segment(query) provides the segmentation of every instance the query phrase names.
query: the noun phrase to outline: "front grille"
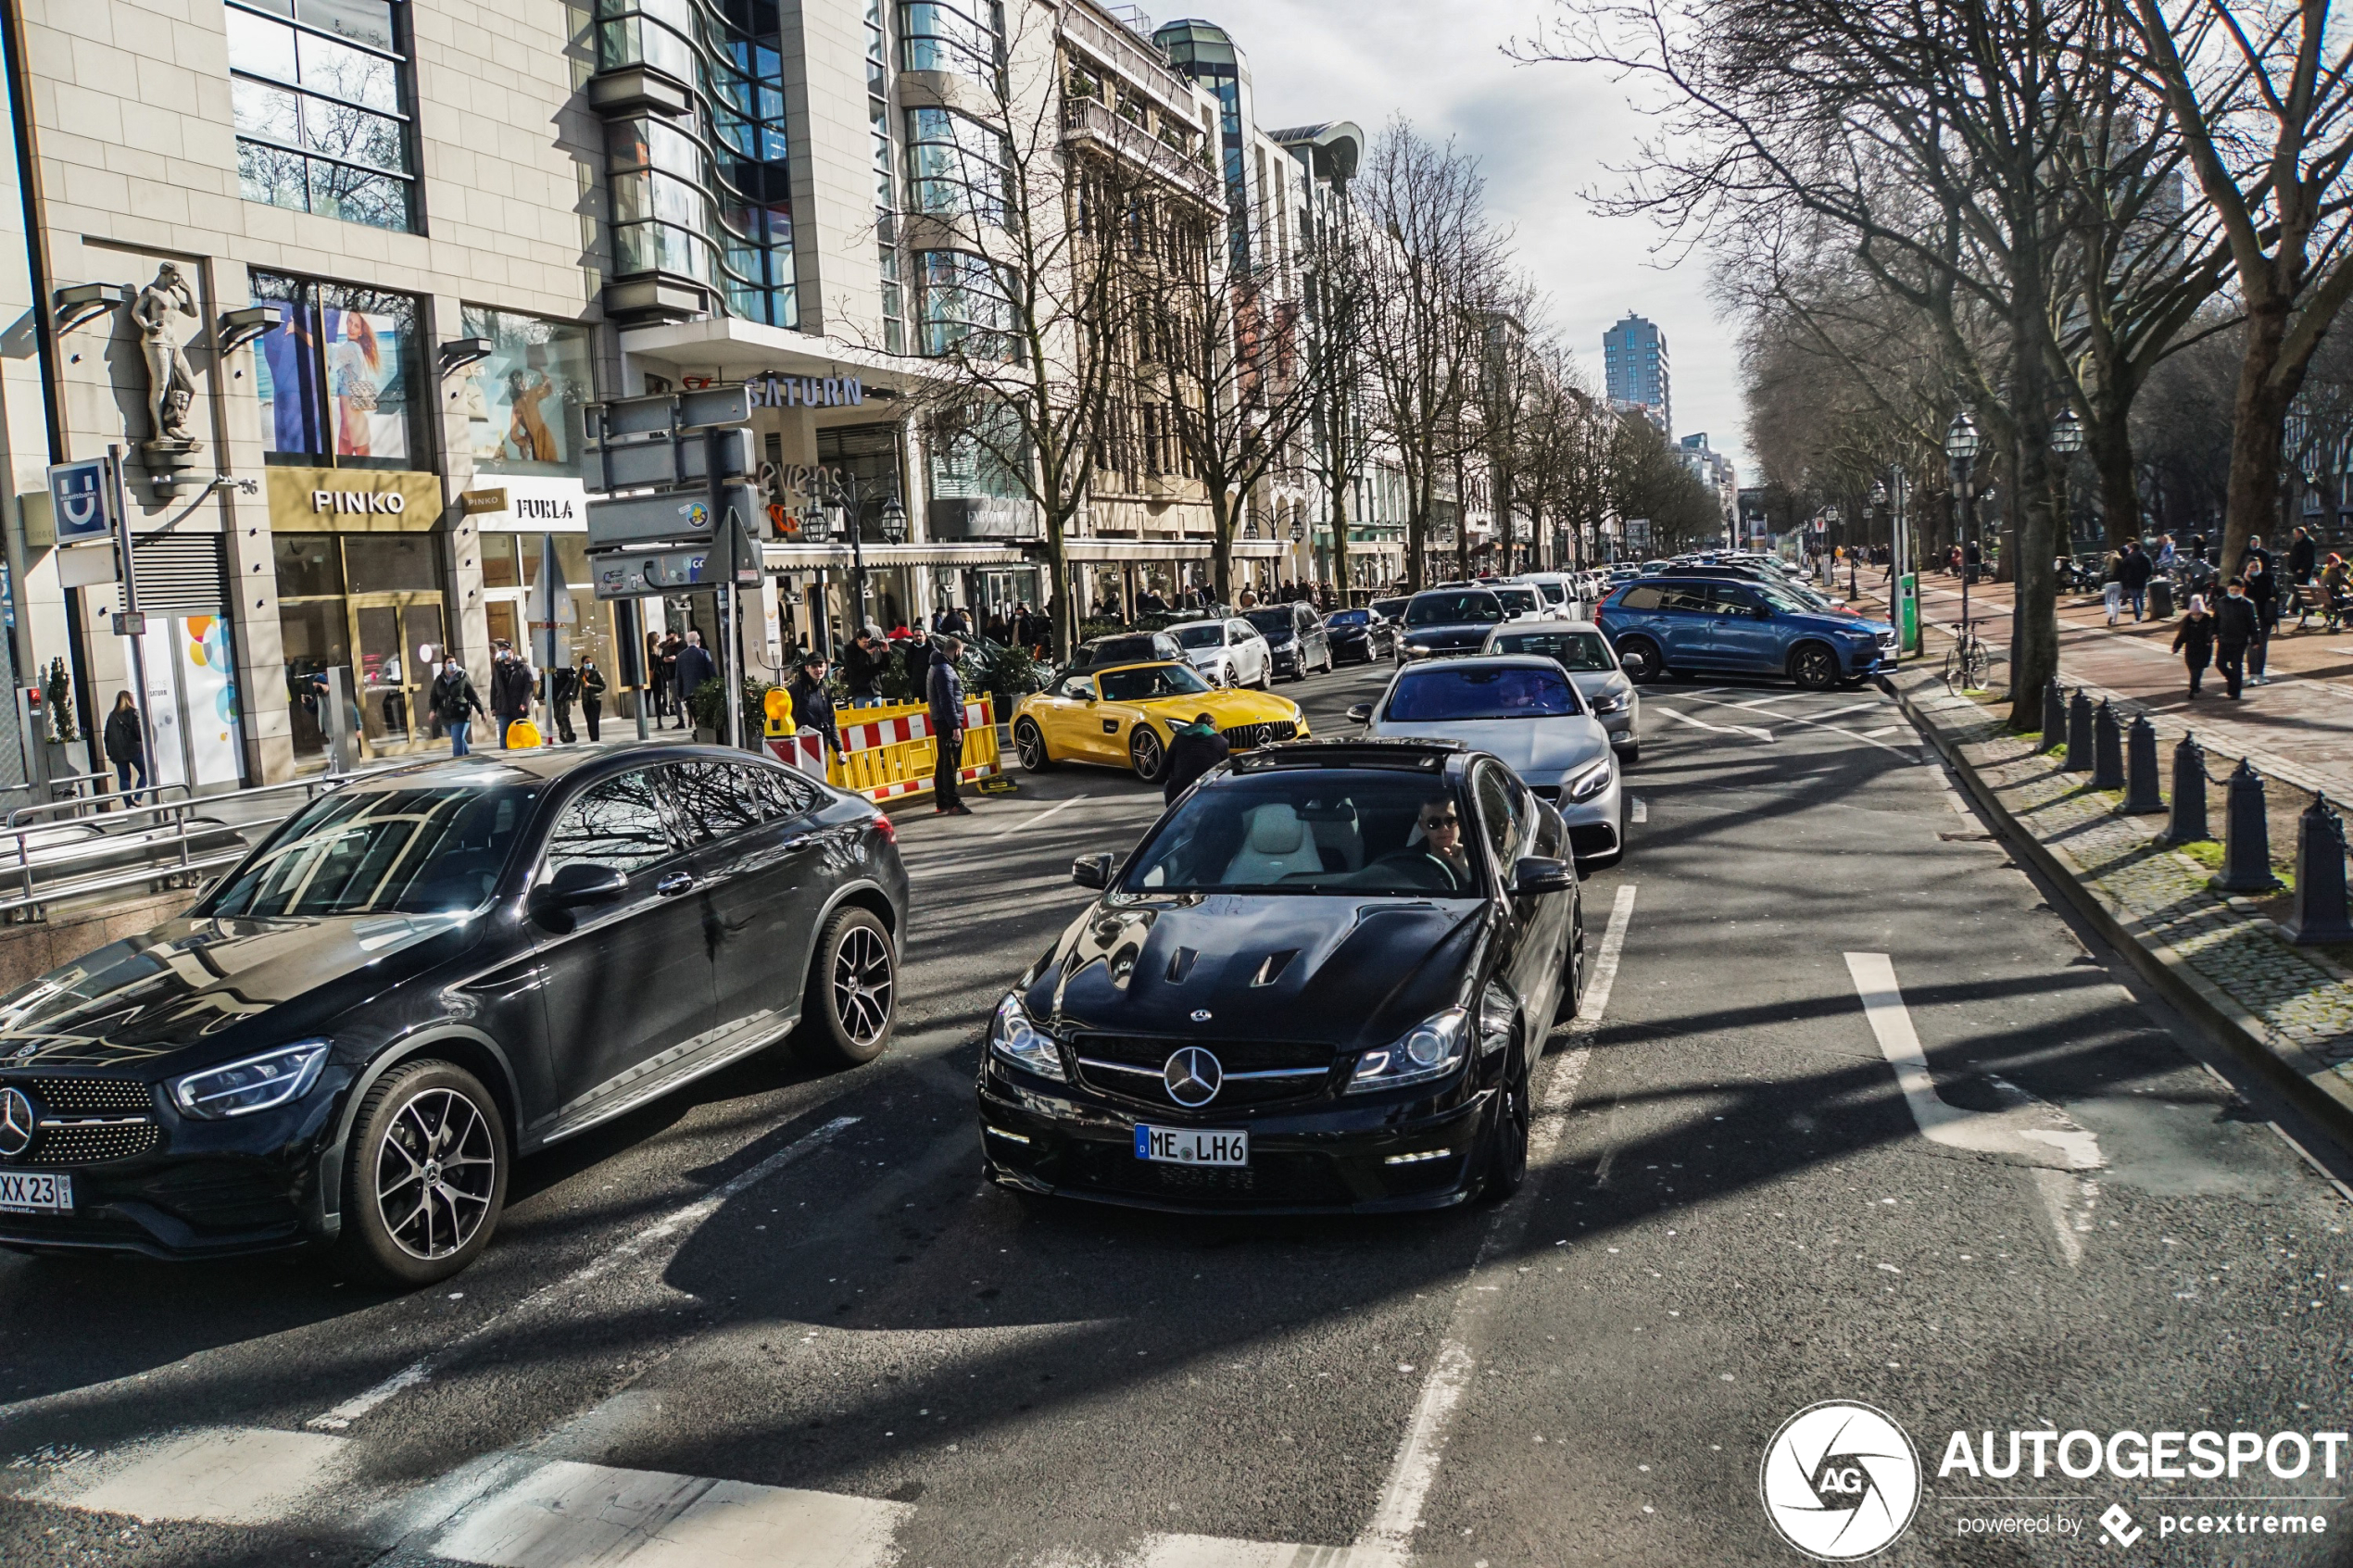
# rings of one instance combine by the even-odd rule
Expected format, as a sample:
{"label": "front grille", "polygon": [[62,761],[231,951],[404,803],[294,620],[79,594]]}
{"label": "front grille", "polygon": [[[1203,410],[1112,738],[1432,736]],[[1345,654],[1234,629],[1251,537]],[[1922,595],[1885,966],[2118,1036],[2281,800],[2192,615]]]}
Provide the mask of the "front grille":
{"label": "front grille", "polygon": [[1230,747],[1237,749],[1252,748],[1279,742],[1287,742],[1296,738],[1297,727],[1293,721],[1279,721],[1260,723],[1239,725],[1223,730],[1223,734]]}
{"label": "front grille", "polygon": [[154,1108],[150,1086],[134,1079],[44,1076],[12,1081],[31,1095],[46,1114],[69,1115],[148,1112]]}
{"label": "front grille", "polygon": [[1560,786],[1556,785],[1536,785],[1529,786],[1530,794],[1546,802],[1557,804],[1560,794]]}
{"label": "front grille", "polygon": [[[1151,1107],[1212,1114],[1229,1108],[1259,1107],[1315,1097],[1327,1089],[1334,1059],[1333,1048],[1327,1045],[1253,1041],[1207,1041],[1150,1036],[1080,1035],[1074,1043],[1082,1080],[1101,1092]],[[1203,1107],[1181,1107],[1169,1096],[1163,1073],[1169,1055],[1187,1045],[1202,1046],[1216,1057],[1225,1075],[1215,1097]],[[1293,1075],[1263,1078],[1237,1077],[1251,1073],[1281,1073]]]}
{"label": "front grille", "polygon": [[34,1110],[33,1137],[26,1148],[6,1160],[8,1163],[68,1167],[95,1165],[130,1159],[154,1149],[161,1136],[153,1116],[153,1096],[149,1086],[134,1079],[44,1075],[0,1080],[0,1086],[15,1087],[28,1095]]}
{"label": "front grille", "polygon": [[44,1123],[24,1158],[27,1161],[52,1166],[94,1165],[132,1158],[154,1148],[159,1141],[159,1130],[152,1121],[77,1123],[61,1126]]}

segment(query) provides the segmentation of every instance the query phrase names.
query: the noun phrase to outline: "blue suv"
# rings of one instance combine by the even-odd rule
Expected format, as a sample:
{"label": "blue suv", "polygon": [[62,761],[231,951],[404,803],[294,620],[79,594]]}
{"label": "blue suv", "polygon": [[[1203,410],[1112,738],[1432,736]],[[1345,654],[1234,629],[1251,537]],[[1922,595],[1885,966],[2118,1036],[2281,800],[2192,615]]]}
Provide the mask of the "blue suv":
{"label": "blue suv", "polygon": [[1895,653],[1894,632],[1886,623],[1818,610],[1772,583],[1664,575],[1636,580],[1612,592],[1596,609],[1592,619],[1613,644],[1622,663],[1640,679],[1712,672],[1783,675],[1810,689],[1824,690],[1873,674]]}

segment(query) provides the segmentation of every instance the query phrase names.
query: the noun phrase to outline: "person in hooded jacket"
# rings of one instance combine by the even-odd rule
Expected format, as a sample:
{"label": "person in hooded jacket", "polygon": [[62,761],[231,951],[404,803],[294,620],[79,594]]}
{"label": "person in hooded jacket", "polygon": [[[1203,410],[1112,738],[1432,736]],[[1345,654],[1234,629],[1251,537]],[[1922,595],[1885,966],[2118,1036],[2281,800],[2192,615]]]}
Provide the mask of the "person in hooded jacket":
{"label": "person in hooded jacket", "polygon": [[453,758],[470,754],[470,729],[472,715],[486,715],[484,707],[466,670],[457,659],[447,659],[429,693],[428,701],[450,738]]}
{"label": "person in hooded jacket", "polygon": [[2216,627],[2215,619],[2208,610],[2205,598],[2202,595],[2192,597],[2172,644],[2173,651],[2183,654],[2188,675],[2188,695],[2192,699],[2200,695],[2202,677],[2212,658]]}
{"label": "person in hooded jacket", "polygon": [[1210,713],[1203,712],[1173,732],[1167,755],[1164,784],[1164,803],[1172,803],[1190,785],[1230,757],[1231,748]]}

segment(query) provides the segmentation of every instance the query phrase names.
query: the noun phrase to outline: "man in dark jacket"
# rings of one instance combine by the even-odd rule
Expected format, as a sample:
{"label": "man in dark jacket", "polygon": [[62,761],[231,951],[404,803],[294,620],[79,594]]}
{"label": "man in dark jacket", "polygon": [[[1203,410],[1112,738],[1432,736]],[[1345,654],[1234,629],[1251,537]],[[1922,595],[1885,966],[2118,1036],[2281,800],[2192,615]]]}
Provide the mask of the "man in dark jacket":
{"label": "man in dark jacket", "polygon": [[2226,596],[2218,608],[2216,630],[2216,666],[2224,675],[2227,698],[2237,699],[2241,696],[2246,650],[2259,633],[2255,608],[2246,596],[2244,582],[2234,577],[2228,584]]}
{"label": "man in dark jacket", "polygon": [[2305,527],[2295,528],[2288,558],[2288,567],[2291,582],[2299,586],[2309,584],[2317,569],[2317,546]]}
{"label": "man in dark jacket", "polygon": [[1230,757],[1231,746],[1217,728],[1213,716],[1205,711],[1174,732],[1168,751],[1164,786],[1164,803],[1171,804],[1195,782]]}
{"label": "man in dark jacket", "polygon": [[2144,620],[2146,588],[2153,572],[2153,563],[2137,540],[2127,543],[2118,568],[2118,578],[2125,598],[2131,603],[2135,622]]}
{"label": "man in dark jacket", "polygon": [[676,697],[680,713],[687,716],[681,728],[692,728],[693,722],[688,700],[703,684],[717,677],[717,669],[711,654],[702,646],[700,632],[689,628],[686,634],[686,642],[678,651],[675,665]]}
{"label": "man in dark jacket", "polygon": [[506,745],[509,727],[529,716],[535,683],[530,667],[510,647],[502,646],[496,656],[491,680],[490,704],[497,732],[496,742],[502,749]]}
{"label": "man in dark jacket", "polygon": [[473,716],[485,715],[484,705],[467,671],[456,658],[447,659],[428,694],[432,709],[450,737],[453,757],[470,755],[470,728]]}
{"label": "man in dark jacket", "polygon": [[590,740],[593,744],[600,740],[600,720],[604,696],[608,689],[607,679],[592,657],[584,655],[578,671],[577,681],[581,702]]}
{"label": "man in dark jacket", "polygon": [[935,814],[972,815],[971,809],[957,797],[963,740],[963,689],[957,665],[963,650],[961,641],[951,635],[938,638],[939,656],[929,669],[926,688],[930,724],[937,746],[935,783]]}
{"label": "man in dark jacket", "polygon": [[887,658],[874,627],[868,626],[860,629],[848,648],[844,650],[843,670],[849,702],[854,707],[876,705],[881,701],[879,683]]}
{"label": "man in dark jacket", "polygon": [[840,747],[833,701],[824,685],[828,661],[822,652],[810,651],[803,656],[799,669],[787,689],[796,728],[822,734],[825,746],[837,755]]}

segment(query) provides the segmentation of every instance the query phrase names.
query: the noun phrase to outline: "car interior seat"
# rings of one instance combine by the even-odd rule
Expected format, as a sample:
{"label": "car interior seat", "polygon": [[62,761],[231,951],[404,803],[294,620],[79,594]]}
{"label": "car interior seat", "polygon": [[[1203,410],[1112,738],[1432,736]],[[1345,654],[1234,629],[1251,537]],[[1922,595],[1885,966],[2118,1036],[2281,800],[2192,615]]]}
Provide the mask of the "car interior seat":
{"label": "car interior seat", "polygon": [[1321,857],[1305,825],[1290,804],[1277,802],[1250,808],[1244,846],[1229,863],[1223,880],[1229,884],[1252,885],[1276,883],[1290,875],[1320,872],[1324,868]]}

